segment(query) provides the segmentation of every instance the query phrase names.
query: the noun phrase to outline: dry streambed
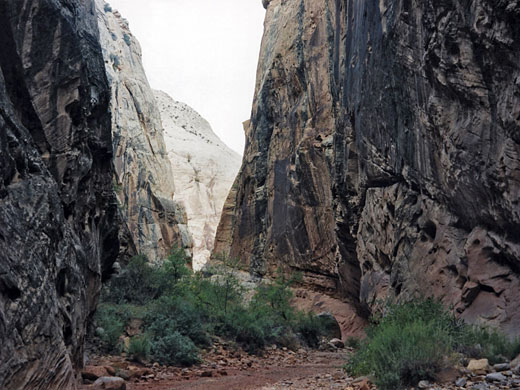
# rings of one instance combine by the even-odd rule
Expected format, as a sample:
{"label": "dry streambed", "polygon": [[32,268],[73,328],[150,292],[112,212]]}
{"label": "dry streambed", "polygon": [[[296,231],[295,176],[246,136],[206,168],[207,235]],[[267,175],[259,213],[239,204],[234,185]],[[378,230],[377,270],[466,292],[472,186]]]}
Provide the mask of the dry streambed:
{"label": "dry streambed", "polygon": [[[270,348],[261,356],[252,356],[226,343],[217,343],[206,355],[202,364],[191,368],[163,367],[156,364],[146,365],[130,362],[121,357],[95,357],[81,374],[87,384],[81,385],[80,390],[112,389],[117,390],[245,390],[249,389],[262,390],[296,390],[319,389],[342,390],[373,390],[377,388],[366,378],[350,378],[342,368],[350,351],[349,349],[337,348],[328,345],[325,351],[320,351],[300,349],[294,352],[286,349]],[[467,367],[450,368],[440,374],[438,383],[421,382],[416,389],[446,390],[499,390],[520,389],[520,357],[509,363],[491,366],[485,359],[469,361]]]}

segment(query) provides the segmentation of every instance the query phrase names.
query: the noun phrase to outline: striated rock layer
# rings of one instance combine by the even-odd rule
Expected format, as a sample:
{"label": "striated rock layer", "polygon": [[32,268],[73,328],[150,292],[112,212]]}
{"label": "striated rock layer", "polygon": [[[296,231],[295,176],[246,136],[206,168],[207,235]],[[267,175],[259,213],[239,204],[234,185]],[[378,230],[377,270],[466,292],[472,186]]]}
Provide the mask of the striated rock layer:
{"label": "striated rock layer", "polygon": [[381,300],[394,297],[405,298],[417,293],[442,297],[464,319],[498,325],[511,334],[520,334],[520,171],[520,35],[518,2],[478,0],[471,1],[357,0],[264,0],[267,12],[257,77],[256,91],[242,168],[217,235],[217,250],[224,249],[248,262],[253,273],[270,274],[279,264],[304,273],[307,284],[339,295],[358,306],[358,310],[375,309]]}
{"label": "striated rock layer", "polygon": [[146,256],[149,261],[157,261],[165,258],[173,246],[191,247],[191,239],[188,233],[185,211],[174,199],[174,178],[164,141],[160,114],[142,65],[140,45],[130,31],[126,20],[102,0],[96,0],[100,37],[107,74],[111,88],[112,127],[115,171],[114,186],[118,197],[122,219],[126,223],[121,232],[121,255],[123,259],[138,253]]}
{"label": "striated rock layer", "polygon": [[212,130],[208,122],[189,106],[183,103],[175,101],[165,93],[160,91],[155,91],[155,97],[161,115],[167,152],[170,160],[177,189],[175,196],[175,200],[182,203],[186,208],[189,231],[193,240],[193,267],[197,270],[203,266],[209,258],[214,245],[215,234],[221,215],[223,205],[240,166],[240,156],[224,144]]}
{"label": "striated rock layer", "polygon": [[82,365],[84,340],[87,319],[94,310],[102,278],[111,268],[119,250],[118,235],[117,206],[112,187],[112,143],[110,129],[109,92],[99,40],[93,1],[89,0],[0,1],[0,314],[0,388],[12,390],[25,389],[38,390],[75,389],[74,370]]}

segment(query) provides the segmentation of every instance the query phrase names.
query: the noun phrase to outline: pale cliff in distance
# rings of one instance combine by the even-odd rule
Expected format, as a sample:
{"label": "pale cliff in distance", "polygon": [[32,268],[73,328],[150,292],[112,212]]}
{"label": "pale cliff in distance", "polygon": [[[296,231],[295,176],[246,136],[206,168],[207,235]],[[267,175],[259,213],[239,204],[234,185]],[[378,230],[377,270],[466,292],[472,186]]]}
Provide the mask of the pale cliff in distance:
{"label": "pale cliff in distance", "polygon": [[102,0],[96,0],[100,37],[107,74],[111,89],[111,103],[114,158],[113,162],[115,170],[114,185],[118,198],[123,221],[127,222],[121,231],[121,257],[129,257],[138,253],[144,255],[152,262],[164,259],[174,246],[191,247],[191,239],[188,231],[185,210],[174,198],[176,193],[175,180],[164,142],[161,117],[143,67],[140,45],[129,29],[128,23],[121,15]]}
{"label": "pale cliff in distance", "polygon": [[176,186],[175,200],[183,204],[187,212],[188,226],[193,242],[193,266],[197,271],[208,261],[214,246],[214,239],[224,203],[241,163],[241,157],[223,143],[213,131],[209,123],[193,109],[185,104],[174,100],[163,91],[155,91],[155,97],[161,116],[164,132],[166,147],[173,171],[173,176]]}

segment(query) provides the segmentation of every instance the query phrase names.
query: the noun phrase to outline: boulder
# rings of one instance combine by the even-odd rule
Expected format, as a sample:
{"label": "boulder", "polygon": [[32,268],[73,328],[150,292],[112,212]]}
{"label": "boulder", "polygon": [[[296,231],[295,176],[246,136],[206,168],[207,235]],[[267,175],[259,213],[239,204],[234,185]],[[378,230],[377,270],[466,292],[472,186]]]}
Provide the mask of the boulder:
{"label": "boulder", "polygon": [[511,369],[511,365],[508,363],[501,363],[493,365],[493,369],[498,372],[506,371]]}
{"label": "boulder", "polygon": [[81,375],[84,380],[94,381],[100,377],[102,377],[107,376],[108,372],[106,368],[101,366],[87,366],[82,370]]}
{"label": "boulder", "polygon": [[488,359],[471,359],[467,365],[467,369],[476,374],[481,375],[482,375],[488,372],[490,368],[489,365]]}
{"label": "boulder", "polygon": [[116,377],[100,377],[94,382],[93,386],[93,390],[126,390],[126,382],[122,378]]}
{"label": "boulder", "polygon": [[490,382],[503,382],[507,380],[507,377],[501,373],[497,373],[490,373],[486,375],[486,380]]}
{"label": "boulder", "polygon": [[345,347],[345,345],[343,341],[337,338],[334,338],[330,340],[329,343],[330,344],[337,348],[339,348],[341,349]]}
{"label": "boulder", "polygon": [[510,363],[511,368],[515,368],[519,366],[520,366],[520,354],[513,359]]}
{"label": "boulder", "polygon": [[424,380],[422,380],[417,384],[419,385],[417,385],[419,389],[427,389],[431,387],[431,385],[428,381]]}

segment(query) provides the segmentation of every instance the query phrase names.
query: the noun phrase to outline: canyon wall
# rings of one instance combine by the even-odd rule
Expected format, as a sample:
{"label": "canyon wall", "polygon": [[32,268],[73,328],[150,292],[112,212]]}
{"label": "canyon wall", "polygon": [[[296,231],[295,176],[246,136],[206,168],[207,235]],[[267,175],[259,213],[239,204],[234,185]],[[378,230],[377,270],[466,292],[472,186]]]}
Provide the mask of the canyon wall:
{"label": "canyon wall", "polygon": [[45,0],[15,1],[0,1],[0,280],[0,388],[12,390],[25,389],[38,390],[75,389],[74,371],[83,364],[83,347],[87,321],[95,308],[102,277],[108,275],[119,250],[117,205],[112,183],[112,146],[109,105],[110,93],[104,69],[93,0]]}
{"label": "canyon wall", "polygon": [[405,299],[418,294],[438,296],[467,321],[495,324],[511,335],[520,333],[520,191],[520,3],[508,1],[324,0],[263,0],[267,10],[251,120],[246,129],[246,148],[241,171],[226,206],[217,234],[217,251],[223,250],[247,263],[254,274],[272,274],[278,266],[303,272],[305,284],[351,302],[363,316],[389,298]]}
{"label": "canyon wall", "polygon": [[188,222],[188,229],[193,241],[193,266],[195,270],[200,269],[208,260],[214,245],[214,239],[224,203],[240,166],[241,159],[239,155],[224,144],[213,131],[209,123],[194,110],[186,104],[175,101],[165,93],[160,91],[155,91],[155,98],[161,115],[167,152],[169,157],[177,190],[174,199],[186,207]]}
{"label": "canyon wall", "polygon": [[121,257],[122,261],[138,253],[146,256],[149,261],[155,262],[166,258],[173,246],[188,248],[193,244],[187,229],[187,217],[184,209],[174,198],[175,192],[174,177],[164,142],[160,113],[142,65],[142,58],[140,45],[130,31],[128,23],[121,15],[102,0],[96,0],[100,38],[107,74],[111,88],[112,130],[115,168],[114,183],[124,224],[121,230]]}

